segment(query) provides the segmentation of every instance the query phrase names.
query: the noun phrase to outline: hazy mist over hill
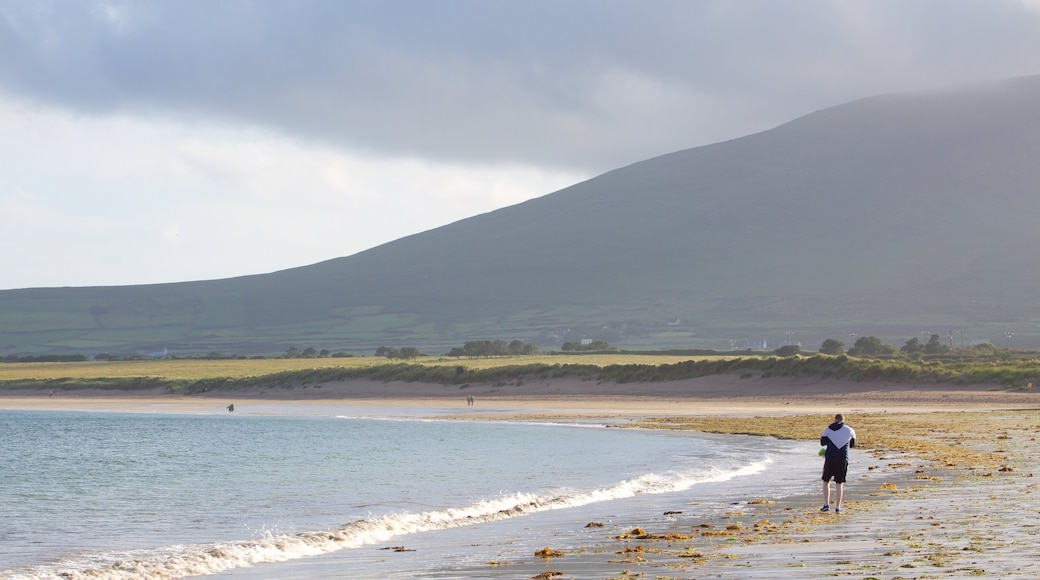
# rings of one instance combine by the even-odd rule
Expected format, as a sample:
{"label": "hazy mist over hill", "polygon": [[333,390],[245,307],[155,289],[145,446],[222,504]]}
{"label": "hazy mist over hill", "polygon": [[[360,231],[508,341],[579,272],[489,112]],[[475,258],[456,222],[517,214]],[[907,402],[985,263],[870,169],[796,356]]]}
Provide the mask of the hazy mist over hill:
{"label": "hazy mist over hill", "polygon": [[292,346],[370,353],[377,345],[414,346],[435,355],[471,339],[523,339],[551,351],[563,341],[590,337],[628,348],[739,348],[795,342],[814,351],[826,337],[853,343],[856,336],[874,335],[894,344],[933,333],[955,342],[987,341],[1021,347],[1040,347],[1040,273],[1035,255],[1040,232],[1040,77],[1027,77],[939,92],[878,96],[822,110],[758,134],[665,155],[623,167],[539,198],[408,237],[350,256],[274,273],[223,280],[146,286],[9,290],[0,292],[0,354],[139,352],[166,348],[171,353],[279,353]]}

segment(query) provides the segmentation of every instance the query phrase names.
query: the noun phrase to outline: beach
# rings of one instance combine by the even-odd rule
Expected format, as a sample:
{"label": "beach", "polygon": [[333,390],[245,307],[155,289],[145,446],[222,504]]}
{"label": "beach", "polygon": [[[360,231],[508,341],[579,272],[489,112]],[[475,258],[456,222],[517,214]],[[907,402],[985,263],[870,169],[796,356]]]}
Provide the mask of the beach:
{"label": "beach", "polygon": [[355,381],[304,388],[256,389],[185,396],[154,392],[5,392],[0,395],[0,409],[92,410],[173,413],[226,413],[226,405],[235,404],[236,413],[291,414],[315,407],[369,409],[373,416],[407,412],[463,421],[595,421],[623,427],[750,434],[813,441],[838,411],[857,432],[859,445],[851,457],[864,473],[846,484],[845,514],[819,513],[820,493],[794,497],[733,497],[732,508],[708,520],[680,507],[668,513],[649,513],[641,521],[617,522],[589,532],[590,544],[581,550],[557,551],[548,539],[545,554],[515,555],[472,572],[490,577],[583,578],[686,578],[699,577],[804,578],[843,576],[862,578],[1033,577],[1040,576],[1035,468],[1040,457],[1040,394],[991,386],[917,385],[778,378],[774,379],[721,376],[663,383],[610,384],[572,379],[513,384],[453,386]]}

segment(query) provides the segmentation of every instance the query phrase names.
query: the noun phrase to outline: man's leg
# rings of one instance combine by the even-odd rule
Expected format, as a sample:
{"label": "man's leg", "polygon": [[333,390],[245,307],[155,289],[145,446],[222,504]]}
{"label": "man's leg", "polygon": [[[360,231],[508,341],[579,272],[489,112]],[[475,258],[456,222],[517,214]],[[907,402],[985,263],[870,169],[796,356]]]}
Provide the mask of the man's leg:
{"label": "man's leg", "polygon": [[844,482],[835,482],[836,492],[836,509],[842,509]]}
{"label": "man's leg", "polygon": [[823,490],[824,506],[829,506],[830,502],[830,485],[828,480],[825,480],[822,482],[823,486]]}

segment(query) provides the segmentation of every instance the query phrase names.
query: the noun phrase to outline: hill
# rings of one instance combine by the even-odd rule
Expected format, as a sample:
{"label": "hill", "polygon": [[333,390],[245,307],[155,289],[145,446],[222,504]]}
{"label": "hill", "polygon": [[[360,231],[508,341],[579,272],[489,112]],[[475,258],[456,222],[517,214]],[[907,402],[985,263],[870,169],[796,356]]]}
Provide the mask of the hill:
{"label": "hill", "polygon": [[873,335],[895,344],[928,332],[953,341],[987,340],[1003,346],[1011,331],[1015,346],[1040,347],[1036,312],[1040,312],[1040,274],[1032,254],[1040,239],[1034,216],[1040,216],[1040,75],[939,92],[877,96],[819,111],[765,132],[642,161],[530,201],[411,236],[347,257],[274,273],[222,280],[146,286],[28,289],[0,291],[0,353],[136,351],[275,353],[296,345],[366,353],[380,345],[414,345],[434,354],[473,339],[521,339],[551,350],[565,340],[588,337],[628,347],[736,348],[797,342],[813,350],[825,339]]}

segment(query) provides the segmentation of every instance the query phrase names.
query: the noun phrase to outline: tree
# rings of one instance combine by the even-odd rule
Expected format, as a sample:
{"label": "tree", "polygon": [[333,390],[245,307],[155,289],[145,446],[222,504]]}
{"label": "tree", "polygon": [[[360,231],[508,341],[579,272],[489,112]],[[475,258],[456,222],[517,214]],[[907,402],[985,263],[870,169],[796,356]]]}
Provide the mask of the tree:
{"label": "tree", "polygon": [[300,358],[300,352],[298,348],[294,346],[288,348],[285,356],[290,359],[295,358]]}
{"label": "tree", "polygon": [[799,355],[800,351],[800,347],[795,344],[781,346],[773,351],[777,356],[781,356],[786,357]]}
{"label": "tree", "polygon": [[819,349],[820,353],[832,355],[838,355],[843,353],[845,346],[843,342],[839,340],[829,338],[824,341]]}
{"label": "tree", "polygon": [[510,353],[508,345],[504,340],[495,340],[491,342],[491,356],[508,356]]}
{"label": "tree", "polygon": [[483,340],[485,341],[465,341],[463,348],[463,352],[468,356],[478,358],[487,357],[491,357],[491,345],[490,341]]}
{"label": "tree", "polygon": [[939,335],[935,334],[932,334],[928,342],[924,346],[924,350],[925,354],[938,354],[946,351],[948,347],[940,342]]}
{"label": "tree", "polygon": [[515,356],[523,354],[524,348],[524,342],[518,339],[515,339],[508,344],[508,349],[510,354]]}
{"label": "tree", "polygon": [[301,356],[304,358],[317,358],[319,352],[316,348],[311,346],[312,347],[308,347],[303,351]]}
{"label": "tree", "polygon": [[413,360],[422,354],[416,347],[408,347],[402,347],[400,350],[400,357],[406,359]]}
{"label": "tree", "polygon": [[856,356],[874,356],[883,353],[883,345],[879,338],[872,336],[859,337],[854,345],[853,349],[849,349],[849,354]]}
{"label": "tree", "polygon": [[920,353],[924,352],[924,346],[922,345],[917,337],[913,337],[907,341],[900,349],[899,351],[911,356]]}
{"label": "tree", "polygon": [[979,353],[983,353],[988,355],[992,355],[996,353],[998,349],[993,343],[989,342],[981,342],[970,347]]}

